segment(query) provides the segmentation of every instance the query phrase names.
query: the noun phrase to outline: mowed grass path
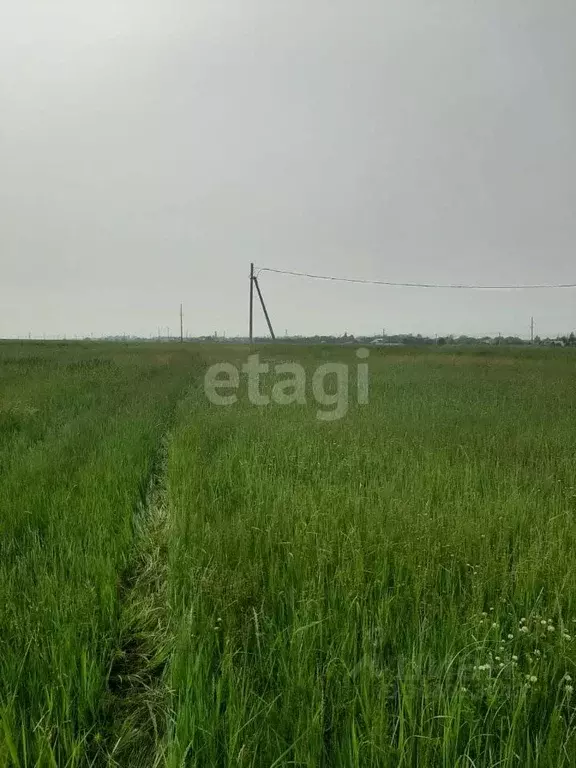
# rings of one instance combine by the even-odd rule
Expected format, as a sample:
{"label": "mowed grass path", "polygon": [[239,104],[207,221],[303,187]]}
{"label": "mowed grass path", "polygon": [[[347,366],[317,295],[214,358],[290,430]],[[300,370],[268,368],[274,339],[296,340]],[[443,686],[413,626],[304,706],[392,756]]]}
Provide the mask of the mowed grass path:
{"label": "mowed grass path", "polygon": [[[351,407],[346,419],[319,424],[310,392],[307,405],[254,407],[244,399],[230,407],[207,406],[200,396],[182,409],[170,453],[169,476],[170,611],[176,642],[167,683],[174,693],[167,751],[168,766],[468,766],[557,766],[576,764],[575,707],[571,678],[576,678],[576,520],[576,398],[573,356],[541,354],[392,354],[374,351],[370,358],[370,405]],[[319,349],[296,353],[312,370],[321,356],[357,363],[352,351]],[[278,349],[276,358],[288,360],[294,349]]]}
{"label": "mowed grass path", "polygon": [[[202,392],[201,375],[208,364],[223,359],[244,363],[248,348],[138,345],[5,345],[0,346],[0,724],[0,765],[13,766],[408,766],[576,766],[576,699],[571,678],[576,678],[576,521],[576,405],[575,358],[568,350],[370,351],[370,403],[354,405],[354,349],[263,346],[262,359],[301,361],[311,371],[327,359],[351,364],[351,404],[345,419],[324,424],[315,418],[318,406],[309,390],[306,405],[254,407],[242,389],[235,406],[212,406]],[[141,524],[138,511],[166,431],[171,433],[160,490]],[[132,646],[131,684],[113,715],[108,704],[116,659]],[[128,596],[121,585],[136,562]]]}

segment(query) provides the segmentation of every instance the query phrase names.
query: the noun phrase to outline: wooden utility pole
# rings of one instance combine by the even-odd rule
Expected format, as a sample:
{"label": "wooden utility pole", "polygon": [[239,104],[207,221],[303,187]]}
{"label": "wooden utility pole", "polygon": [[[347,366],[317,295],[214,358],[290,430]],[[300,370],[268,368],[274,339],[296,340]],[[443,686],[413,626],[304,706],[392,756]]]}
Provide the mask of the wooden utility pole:
{"label": "wooden utility pole", "polygon": [[183,307],[181,302],[180,307],[180,342],[183,343]]}
{"label": "wooden utility pole", "polygon": [[254,265],[252,262],[250,265],[250,283],[249,306],[249,339],[251,345],[253,342],[253,302],[254,276]]}

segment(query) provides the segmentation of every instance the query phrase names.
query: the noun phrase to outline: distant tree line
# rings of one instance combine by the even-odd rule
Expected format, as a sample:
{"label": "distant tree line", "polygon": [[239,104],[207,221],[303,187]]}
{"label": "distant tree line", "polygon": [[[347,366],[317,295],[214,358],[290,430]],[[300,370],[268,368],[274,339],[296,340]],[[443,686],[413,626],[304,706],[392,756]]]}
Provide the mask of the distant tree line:
{"label": "distant tree line", "polygon": [[[377,346],[415,346],[438,345],[479,346],[484,345],[527,346],[531,345],[546,346],[576,347],[576,334],[572,331],[569,335],[559,336],[555,338],[536,336],[533,342],[516,336],[488,336],[478,337],[466,335],[452,335],[436,337],[426,336],[419,334],[396,334],[380,336],[370,335],[360,335],[356,336],[345,333],[341,335],[319,335],[305,336],[299,335],[278,337],[277,342],[282,343],[335,344],[340,345],[369,344]],[[206,336],[200,336],[196,337],[186,336],[184,340],[188,342],[202,342],[239,343],[248,341],[246,337]],[[103,337],[108,341],[146,341],[146,337],[130,336],[123,335]],[[263,343],[271,341],[269,336],[264,337],[255,337],[254,341]],[[174,341],[175,337],[157,337],[157,341]]]}
{"label": "distant tree line", "polygon": [[340,336],[331,335],[295,336],[278,340],[301,343],[354,344],[360,343],[387,346],[395,346],[399,345],[414,346],[436,345],[443,346],[449,345],[468,346],[490,345],[521,346],[537,345],[542,346],[576,346],[576,337],[573,331],[570,335],[554,338],[545,338],[535,337],[534,342],[515,336],[488,336],[478,337],[466,335],[452,335],[437,337],[426,336],[419,334],[400,334],[380,336],[351,336],[347,334]]}

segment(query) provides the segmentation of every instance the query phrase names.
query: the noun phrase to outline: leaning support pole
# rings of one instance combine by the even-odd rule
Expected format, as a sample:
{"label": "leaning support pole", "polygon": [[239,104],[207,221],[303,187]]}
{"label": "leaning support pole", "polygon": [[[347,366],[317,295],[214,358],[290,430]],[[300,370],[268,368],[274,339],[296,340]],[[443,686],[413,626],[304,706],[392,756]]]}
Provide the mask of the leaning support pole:
{"label": "leaning support pole", "polygon": [[249,305],[249,339],[251,345],[253,342],[253,301],[254,275],[254,265],[252,262],[250,265],[250,282]]}
{"label": "leaning support pole", "polygon": [[254,275],[253,279],[253,283],[255,284],[262,307],[267,323],[270,334],[273,340],[275,340],[275,336],[269,317],[263,297],[257,279]]}

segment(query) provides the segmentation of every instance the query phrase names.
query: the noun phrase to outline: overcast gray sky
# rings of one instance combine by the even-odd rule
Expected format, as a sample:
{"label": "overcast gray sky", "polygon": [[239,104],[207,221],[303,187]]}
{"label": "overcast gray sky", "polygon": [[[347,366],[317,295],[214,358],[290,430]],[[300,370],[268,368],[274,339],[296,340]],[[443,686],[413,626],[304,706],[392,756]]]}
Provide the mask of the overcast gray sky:
{"label": "overcast gray sky", "polygon": [[[0,336],[156,332],[158,325],[176,330],[181,300],[189,333],[246,333],[249,263],[347,277],[400,281],[493,283],[576,282],[576,4],[569,0],[103,0],[0,0]],[[278,333],[388,332],[527,334],[531,313],[541,335],[576,330],[576,290],[472,293],[322,283],[263,273],[261,282]]]}

